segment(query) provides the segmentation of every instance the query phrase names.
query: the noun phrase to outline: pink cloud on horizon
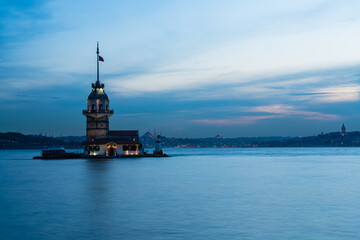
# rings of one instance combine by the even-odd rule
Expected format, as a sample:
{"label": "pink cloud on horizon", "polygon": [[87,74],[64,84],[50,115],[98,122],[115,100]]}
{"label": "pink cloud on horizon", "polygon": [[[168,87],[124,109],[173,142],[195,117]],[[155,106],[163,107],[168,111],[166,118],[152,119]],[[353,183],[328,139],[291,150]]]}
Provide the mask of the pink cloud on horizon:
{"label": "pink cloud on horizon", "polygon": [[260,106],[249,108],[248,107],[247,111],[252,112],[270,113],[274,114],[278,114],[282,116],[282,117],[289,116],[299,115],[300,116],[304,116],[304,119],[308,119],[323,120],[331,121],[340,119],[341,118],[337,115],[333,114],[327,114],[319,112],[309,111],[299,110],[292,106],[288,105],[277,104],[277,105],[264,106]]}
{"label": "pink cloud on horizon", "polygon": [[223,119],[198,119],[190,120],[190,122],[211,125],[239,125],[254,124],[256,121],[261,120],[277,118],[282,118],[292,116],[302,116],[303,119],[312,120],[335,121],[340,119],[340,116],[333,114],[328,114],[317,112],[311,111],[297,110],[294,106],[287,105],[277,104],[279,105],[261,106],[251,107],[243,110],[245,112],[249,112],[268,113],[272,115],[250,116],[243,116],[231,118]]}
{"label": "pink cloud on horizon", "polygon": [[210,125],[241,125],[252,124],[256,122],[258,120],[269,119],[273,118],[277,118],[280,116],[274,115],[267,115],[265,116],[244,116],[231,119],[200,119],[190,120],[190,122],[199,123]]}

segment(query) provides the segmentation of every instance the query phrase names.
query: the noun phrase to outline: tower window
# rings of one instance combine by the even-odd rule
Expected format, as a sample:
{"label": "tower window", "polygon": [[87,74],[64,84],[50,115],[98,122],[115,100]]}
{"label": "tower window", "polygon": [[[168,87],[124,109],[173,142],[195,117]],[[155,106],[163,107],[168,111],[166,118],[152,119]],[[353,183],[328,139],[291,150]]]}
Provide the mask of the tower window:
{"label": "tower window", "polygon": [[109,109],[109,105],[107,103],[106,105],[106,111],[110,110]]}
{"label": "tower window", "polygon": [[100,103],[99,108],[100,111],[103,110],[103,105],[101,104]]}
{"label": "tower window", "polygon": [[95,109],[95,104],[92,104],[91,106],[91,110],[94,111],[95,111],[96,107]]}

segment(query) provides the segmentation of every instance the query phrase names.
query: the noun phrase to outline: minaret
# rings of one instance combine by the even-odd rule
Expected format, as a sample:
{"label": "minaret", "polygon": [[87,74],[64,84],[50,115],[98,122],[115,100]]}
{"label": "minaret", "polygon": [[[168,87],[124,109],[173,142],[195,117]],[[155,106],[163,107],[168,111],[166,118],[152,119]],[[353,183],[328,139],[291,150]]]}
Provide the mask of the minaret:
{"label": "minaret", "polygon": [[87,109],[83,111],[83,115],[87,116],[87,127],[86,131],[87,141],[90,141],[96,139],[106,138],[107,134],[109,130],[109,119],[113,113],[113,110],[109,110],[109,101],[108,97],[104,91],[104,84],[101,83],[99,79],[99,60],[103,61],[103,58],[99,54],[99,46],[97,42],[97,81],[92,84],[92,91],[88,97],[87,104]]}
{"label": "minaret", "polygon": [[341,133],[343,137],[344,136],[346,132],[346,129],[344,124],[343,124],[341,129]]}

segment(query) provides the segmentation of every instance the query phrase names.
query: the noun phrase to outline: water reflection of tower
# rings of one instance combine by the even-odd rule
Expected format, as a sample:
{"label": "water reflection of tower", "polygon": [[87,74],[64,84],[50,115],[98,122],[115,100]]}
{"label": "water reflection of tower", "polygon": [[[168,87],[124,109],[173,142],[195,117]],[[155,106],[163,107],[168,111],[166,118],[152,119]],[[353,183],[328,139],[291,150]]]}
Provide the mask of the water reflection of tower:
{"label": "water reflection of tower", "polygon": [[84,206],[86,214],[86,221],[88,224],[89,231],[95,226],[101,225],[104,217],[111,215],[113,207],[110,201],[113,197],[111,195],[111,183],[112,179],[111,174],[113,161],[105,160],[87,160],[86,163],[86,179],[87,177],[86,186],[84,189],[86,198],[84,202]]}

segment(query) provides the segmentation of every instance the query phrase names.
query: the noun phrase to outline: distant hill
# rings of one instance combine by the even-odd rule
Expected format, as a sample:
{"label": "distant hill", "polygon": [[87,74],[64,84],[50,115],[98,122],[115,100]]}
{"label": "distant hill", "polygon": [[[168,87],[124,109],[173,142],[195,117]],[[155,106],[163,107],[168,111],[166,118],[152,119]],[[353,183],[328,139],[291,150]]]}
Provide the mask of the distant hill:
{"label": "distant hill", "polygon": [[66,142],[71,143],[69,142],[79,143],[83,143],[81,142],[86,141],[86,136],[63,136],[61,137],[56,137],[56,139]]}
{"label": "distant hill", "polygon": [[[163,147],[178,148],[210,148],[233,147],[252,147],[260,142],[282,142],[284,138],[279,136],[269,137],[247,137],[229,138],[225,138],[219,135],[214,137],[204,138],[168,138],[164,136],[160,137]],[[141,142],[145,148],[154,148],[156,139],[155,136],[149,133],[145,133],[140,139],[140,143]]]}
{"label": "distant hill", "polygon": [[[218,135],[211,138],[171,138],[161,137],[163,147],[195,148],[216,148],[239,147],[360,147],[360,131],[348,132],[343,132],[333,132],[324,134],[324,133],[315,136],[301,137],[249,137],[225,138]],[[141,138],[142,145],[148,148],[153,148],[155,143],[155,138],[153,135],[145,134]]]}
{"label": "distant hill", "polygon": [[67,142],[56,138],[43,136],[30,135],[26,135],[19,133],[11,132],[6,133],[0,133],[0,149],[39,149],[51,147],[55,147],[76,148],[82,148],[81,142]]}

